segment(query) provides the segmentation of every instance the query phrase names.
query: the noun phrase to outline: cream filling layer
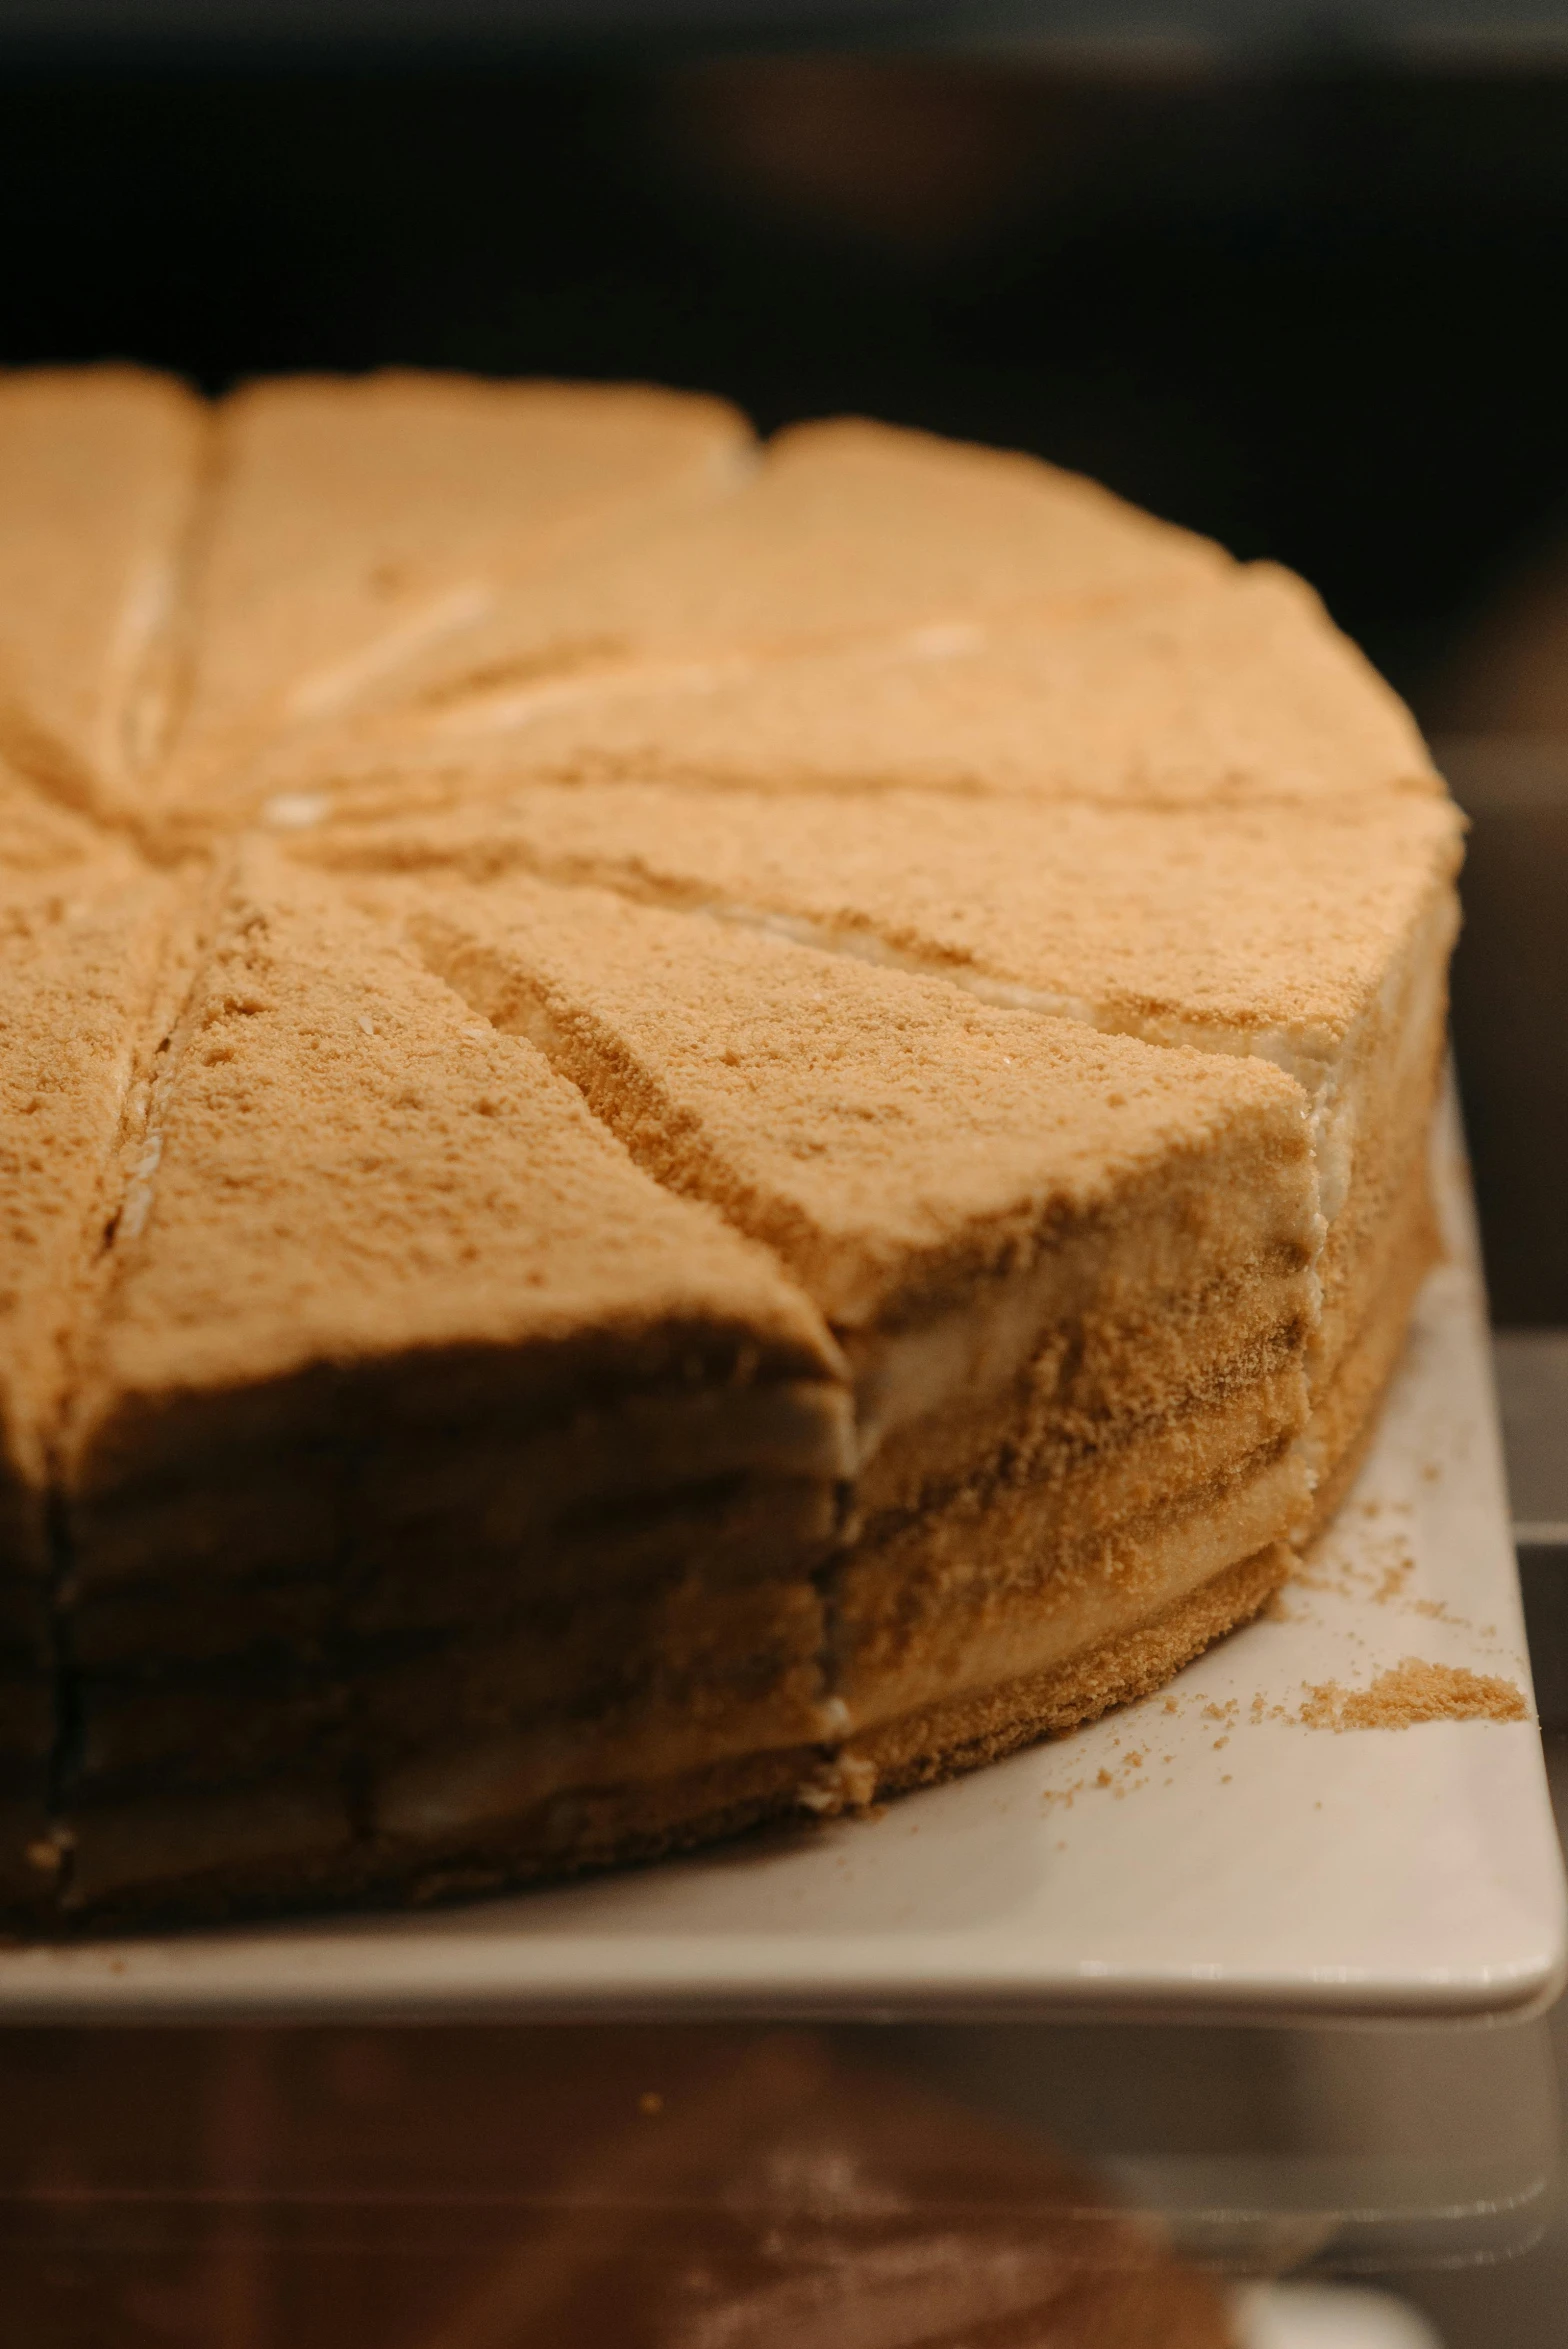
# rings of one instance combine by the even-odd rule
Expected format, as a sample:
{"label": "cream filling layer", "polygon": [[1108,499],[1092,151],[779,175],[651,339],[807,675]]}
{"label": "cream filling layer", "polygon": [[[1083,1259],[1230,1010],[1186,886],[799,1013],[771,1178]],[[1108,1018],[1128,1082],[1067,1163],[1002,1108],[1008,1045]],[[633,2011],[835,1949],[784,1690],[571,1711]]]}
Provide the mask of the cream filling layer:
{"label": "cream filling layer", "polygon": [[[828,1695],[807,1706],[769,1698],[726,1716],[721,1728],[679,1707],[600,1724],[568,1724],[490,1738],[417,1758],[377,1779],[372,1820],[379,1834],[433,1846],[501,1824],[553,1799],[612,1785],[644,1785],[764,1750],[788,1751],[808,1743],[832,1744],[920,1705],[1064,1663],[1119,1630],[1136,1630],[1226,1568],[1274,1539],[1299,1469],[1288,1461],[1276,1461],[1214,1507],[1181,1519],[1151,1556],[1139,1556],[1134,1608],[1118,1576],[1096,1576],[1042,1608],[1041,1588],[1006,1595],[984,1639],[971,1643],[963,1672],[912,1672],[879,1680],[877,1690]],[[799,1795],[808,1806],[816,1769],[806,1769]],[[563,1812],[563,1850],[570,1844],[570,1816]]]}
{"label": "cream filling layer", "polygon": [[[916,1640],[904,1665],[873,1651],[863,1662],[851,1651],[840,1664],[837,1693],[847,1712],[846,1730],[866,1728],[922,1706],[977,1691],[1062,1663],[1116,1633],[1136,1629],[1244,1557],[1281,1538],[1300,1512],[1304,1475],[1297,1446],[1270,1451],[1205,1500],[1122,1528],[1071,1569],[1018,1577],[1000,1588],[955,1593],[938,1607],[929,1637]],[[857,1627],[874,1643],[879,1623],[877,1559],[854,1557],[849,1568],[857,1587],[841,1597],[845,1635],[853,1639]],[[905,1605],[907,1577],[918,1561],[901,1552],[888,1560],[888,1605],[894,1611]],[[1010,1513],[1028,1517],[1029,1495],[1019,1496]]]}

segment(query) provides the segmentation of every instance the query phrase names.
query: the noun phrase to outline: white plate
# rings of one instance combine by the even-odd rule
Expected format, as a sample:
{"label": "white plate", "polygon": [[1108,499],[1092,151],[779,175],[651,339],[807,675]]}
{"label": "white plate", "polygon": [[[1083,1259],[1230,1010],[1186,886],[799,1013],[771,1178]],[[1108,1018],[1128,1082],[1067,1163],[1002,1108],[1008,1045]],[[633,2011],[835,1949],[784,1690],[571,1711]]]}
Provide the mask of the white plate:
{"label": "white plate", "polygon": [[853,2017],[1129,2014],[1268,2020],[1503,2016],[1543,2007],[1564,1978],[1564,1881],[1535,1726],[1471,1720],[1335,1734],[1297,1719],[1307,1684],[1359,1685],[1410,1655],[1529,1683],[1471,1218],[1454,1127],[1438,1154],[1451,1253],[1424,1288],[1408,1353],[1359,1484],[1278,1618],[1259,1621],[1194,1664],[1170,1690],[1069,1738],[892,1805],[882,1817],[745,1840],[695,1858],[447,1911],[0,1952],[0,2021],[830,2013]]}

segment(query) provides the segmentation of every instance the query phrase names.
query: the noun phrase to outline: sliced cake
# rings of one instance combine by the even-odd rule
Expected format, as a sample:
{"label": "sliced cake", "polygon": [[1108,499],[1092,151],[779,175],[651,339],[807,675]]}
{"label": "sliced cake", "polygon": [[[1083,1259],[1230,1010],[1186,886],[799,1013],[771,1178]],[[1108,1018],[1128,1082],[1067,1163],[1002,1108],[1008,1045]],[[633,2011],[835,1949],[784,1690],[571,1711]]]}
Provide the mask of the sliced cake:
{"label": "sliced cake", "polygon": [[[514,1868],[649,1846],[783,1806],[812,1766],[822,1733],[820,1566],[839,1530],[839,1486],[852,1467],[848,1390],[823,1322],[762,1249],[647,1179],[528,1042],[493,1030],[398,941],[311,882],[249,851],[225,894],[212,947],[159,1060],[62,1434],[62,1506],[69,1571],[61,1628],[79,1724],[55,1791],[69,1905],[200,1900],[204,1884],[276,1897],[418,1873],[426,1854],[455,1864],[499,1838]],[[571,1804],[608,1788],[603,1815]]]}
{"label": "sliced cake", "polygon": [[961,990],[740,927],[512,877],[481,891],[405,886],[375,901],[446,981],[502,1032],[529,1037],[662,1187],[703,1199],[777,1254],[829,1322],[852,1371],[856,1408],[855,1538],[833,1574],[826,1679],[856,1754],[869,1732],[897,1720],[899,1752],[938,1768],[960,1713],[1010,1711],[1013,1740],[1094,1711],[1129,1689],[1108,1654],[1083,1678],[1089,1651],[1162,1623],[1169,1658],[1202,1590],[1203,1637],[1255,1607],[1285,1569],[1284,1543],[1311,1506],[1303,1449],[1320,1224],[1304,1095],[1267,1063],[1165,1050],[976,1000]]}

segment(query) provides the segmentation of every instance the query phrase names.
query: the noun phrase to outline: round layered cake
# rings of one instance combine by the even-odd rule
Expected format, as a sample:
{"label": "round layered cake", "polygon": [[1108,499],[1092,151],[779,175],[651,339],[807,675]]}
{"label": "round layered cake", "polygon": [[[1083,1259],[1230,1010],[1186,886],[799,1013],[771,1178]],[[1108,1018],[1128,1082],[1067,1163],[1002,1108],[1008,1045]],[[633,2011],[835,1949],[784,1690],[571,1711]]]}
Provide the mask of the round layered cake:
{"label": "round layered cake", "polygon": [[1264,1602],[1347,1485],[1433,1249],[1425,1151],[1442,1046],[1461,825],[1406,713],[1287,572],[1247,565],[1039,462],[849,420],[797,427],[762,447],[722,403],[653,391],[399,376],[262,384],[209,407],[161,377],[97,370],[0,378],[0,1882],[8,1914],[39,1924],[458,1891],[658,1853],[785,1814],[827,1814],[986,1760],[1152,1688]]}

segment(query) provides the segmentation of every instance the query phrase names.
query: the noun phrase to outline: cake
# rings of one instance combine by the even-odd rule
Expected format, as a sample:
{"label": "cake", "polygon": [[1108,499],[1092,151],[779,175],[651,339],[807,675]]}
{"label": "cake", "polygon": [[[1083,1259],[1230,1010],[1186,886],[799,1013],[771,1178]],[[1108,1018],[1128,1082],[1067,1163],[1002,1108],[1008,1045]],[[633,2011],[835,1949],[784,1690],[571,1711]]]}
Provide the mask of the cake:
{"label": "cake", "polygon": [[854,422],[799,428],[761,449],[722,404],[663,392],[396,376],[255,386],[210,409],[164,378],[111,369],[0,378],[0,1890],[33,1928],[463,1891],[657,1854],[771,1818],[824,1816],[991,1758],[1156,1686],[1265,1601],[1346,1488],[1434,1247],[1424,1156],[1443,1033],[1460,825],[1405,712],[1289,575],[1230,558],[1043,464]]}

